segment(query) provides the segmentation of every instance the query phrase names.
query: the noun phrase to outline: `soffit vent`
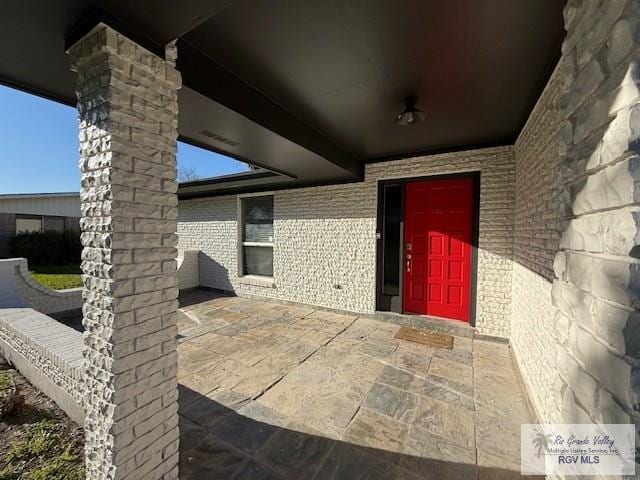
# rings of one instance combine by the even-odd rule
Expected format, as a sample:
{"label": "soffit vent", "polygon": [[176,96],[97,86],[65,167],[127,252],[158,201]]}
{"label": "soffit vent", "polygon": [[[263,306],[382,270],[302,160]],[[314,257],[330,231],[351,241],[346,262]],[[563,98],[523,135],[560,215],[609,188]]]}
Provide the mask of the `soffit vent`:
{"label": "soffit vent", "polygon": [[214,139],[214,140],[225,144],[233,147],[237,147],[239,144],[239,142],[237,142],[205,129],[206,130],[201,130],[199,133],[204,136]]}

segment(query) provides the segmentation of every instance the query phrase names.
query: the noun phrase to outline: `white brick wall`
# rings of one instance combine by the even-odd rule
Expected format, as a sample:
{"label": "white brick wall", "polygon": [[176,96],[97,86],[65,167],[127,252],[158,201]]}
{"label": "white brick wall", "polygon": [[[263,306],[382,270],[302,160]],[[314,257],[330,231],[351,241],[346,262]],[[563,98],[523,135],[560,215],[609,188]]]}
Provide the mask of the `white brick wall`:
{"label": "white brick wall", "polygon": [[239,294],[256,295],[363,313],[373,313],[375,309],[375,276],[377,180],[477,171],[481,172],[480,224],[477,299],[477,327],[484,333],[506,337],[509,333],[511,288],[511,270],[514,181],[513,153],[510,147],[452,153],[366,165],[365,182],[279,191],[274,192],[274,286],[260,286],[245,283],[238,275],[237,222],[238,196],[229,196],[180,201],[178,222],[179,250],[200,250],[200,279],[203,286],[235,291]]}
{"label": "white brick wall", "polygon": [[565,8],[566,38],[563,45],[563,58],[516,144],[516,198],[513,291],[512,342],[516,356],[541,421],[564,423],[638,423],[639,392],[632,368],[640,354],[638,309],[637,246],[639,242],[638,185],[640,178],[636,153],[640,128],[640,84],[637,73],[640,54],[640,3],[629,0],[599,2],[595,0],[570,0]]}
{"label": "white brick wall", "polygon": [[513,288],[511,342],[533,404],[540,417],[549,421],[561,421],[559,414],[562,400],[559,393],[556,356],[558,326],[551,300],[551,292],[553,275],[553,260],[559,247],[563,222],[565,218],[564,203],[559,197],[562,193],[559,171],[559,154],[558,133],[563,123],[558,102],[565,85],[565,78],[559,66],[554,72],[515,145],[516,171]]}

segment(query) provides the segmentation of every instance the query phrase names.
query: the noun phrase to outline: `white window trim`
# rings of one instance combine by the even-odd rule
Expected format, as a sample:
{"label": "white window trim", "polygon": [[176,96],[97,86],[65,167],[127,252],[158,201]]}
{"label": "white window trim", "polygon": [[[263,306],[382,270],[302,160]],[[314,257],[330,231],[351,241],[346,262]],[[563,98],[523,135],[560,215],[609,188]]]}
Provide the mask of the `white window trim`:
{"label": "white window trim", "polygon": [[237,276],[239,283],[256,286],[261,286],[270,288],[274,288],[273,276],[266,276],[251,274],[244,274],[244,247],[265,247],[274,249],[274,242],[247,242],[243,241],[243,222],[242,199],[250,197],[265,197],[270,196],[275,198],[272,192],[261,192],[257,193],[237,194]]}

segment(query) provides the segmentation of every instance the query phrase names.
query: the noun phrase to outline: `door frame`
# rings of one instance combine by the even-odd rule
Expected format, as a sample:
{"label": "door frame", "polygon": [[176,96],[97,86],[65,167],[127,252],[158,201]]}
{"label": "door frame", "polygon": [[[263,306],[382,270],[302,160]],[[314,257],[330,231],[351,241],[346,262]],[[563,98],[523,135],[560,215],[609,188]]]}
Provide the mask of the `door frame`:
{"label": "door frame", "polygon": [[[383,201],[383,190],[385,185],[401,185],[401,206],[403,219],[405,211],[405,187],[408,183],[420,181],[471,178],[473,183],[472,218],[471,271],[470,316],[468,324],[472,327],[476,327],[476,320],[478,253],[481,175],[481,171],[471,171],[458,173],[418,176],[378,180],[377,185],[376,243],[376,310],[380,312],[383,282],[383,244],[384,240],[383,219],[384,206]],[[400,300],[402,307],[402,314],[404,314],[404,262],[400,263],[402,270],[400,277]],[[401,223],[401,237],[400,248],[402,251],[404,244],[404,219]],[[460,321],[452,319],[450,321]]]}

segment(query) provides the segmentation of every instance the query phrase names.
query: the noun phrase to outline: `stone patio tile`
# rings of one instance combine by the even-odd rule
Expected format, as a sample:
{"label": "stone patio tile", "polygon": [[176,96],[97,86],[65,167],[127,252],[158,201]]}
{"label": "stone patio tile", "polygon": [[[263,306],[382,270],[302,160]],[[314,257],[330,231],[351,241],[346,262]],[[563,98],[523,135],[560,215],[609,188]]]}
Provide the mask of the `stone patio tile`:
{"label": "stone patio tile", "polygon": [[434,375],[461,384],[472,386],[473,384],[473,368],[470,366],[437,357],[434,357],[431,361],[429,370],[429,374]]}
{"label": "stone patio tile", "polygon": [[202,395],[198,392],[181,384],[178,385],[179,400],[179,404],[181,408],[186,407],[188,404],[197,399]]}
{"label": "stone patio tile", "polygon": [[203,427],[191,421],[180,414],[179,420],[180,448],[186,452],[192,448],[209,433],[204,427]]}
{"label": "stone patio tile", "polygon": [[[212,377],[206,374],[194,373],[179,379],[181,385],[200,394],[204,395],[220,387],[221,382],[221,378],[217,376]],[[225,382],[229,382],[233,378],[234,378],[236,383],[240,380],[235,377],[229,378],[224,378]]]}
{"label": "stone patio tile", "polygon": [[299,411],[309,394],[312,387],[309,384],[290,381],[286,376],[282,381],[265,393],[259,399],[260,403],[273,409],[285,415],[290,416],[295,414]]}
{"label": "stone patio tile", "polygon": [[529,423],[532,421],[528,418],[522,418],[518,420],[497,417],[480,412],[476,412],[475,416],[476,438],[476,447],[478,449],[509,460],[514,463],[519,464],[520,458],[520,443],[521,423]]}
{"label": "stone patio tile", "polygon": [[316,310],[314,307],[308,306],[281,304],[276,304],[272,309],[272,310],[290,318],[302,318],[308,316]]}
{"label": "stone patio tile", "polygon": [[424,465],[423,459],[434,460],[450,463],[475,464],[476,458],[475,450],[470,447],[463,447],[440,436],[434,434],[418,426],[413,425],[408,433],[403,452],[407,454],[402,463],[403,466],[413,471],[419,471]]}
{"label": "stone patio tile", "polygon": [[275,371],[267,370],[253,367],[249,367],[248,369],[238,373],[241,380],[233,387],[234,390],[243,394],[251,398],[255,398],[259,396],[282,378],[285,374]]}
{"label": "stone patio tile", "polygon": [[240,470],[247,461],[247,457],[212,435],[208,435],[203,439],[197,443],[195,447],[185,452],[180,455],[180,479],[186,478],[195,480],[231,478],[234,474]]}
{"label": "stone patio tile", "polygon": [[209,393],[206,397],[210,399],[214,402],[234,411],[237,411],[242,408],[250,402],[250,398],[235,391],[226,389],[220,389]]}
{"label": "stone patio tile", "polygon": [[463,408],[470,410],[474,410],[475,406],[473,394],[473,387],[470,385],[462,384],[436,376],[428,375],[424,381],[421,389],[421,393],[426,396]]}
{"label": "stone patio tile", "polygon": [[266,406],[258,401],[251,401],[238,410],[239,414],[257,421],[279,427],[283,427],[289,423],[289,417],[271,408]]}
{"label": "stone patio tile", "polygon": [[332,323],[341,324],[345,326],[350,324],[355,321],[358,317],[357,315],[345,314],[324,310],[316,310],[309,314],[308,318],[318,319],[326,321]]}
{"label": "stone patio tile", "polygon": [[282,330],[278,333],[284,337],[295,340],[305,334],[306,330],[302,328],[298,328],[292,323],[287,323],[285,324],[280,324]]}
{"label": "stone patio tile", "polygon": [[530,480],[536,478],[544,480],[544,476],[520,476],[520,459],[514,460],[507,459],[493,453],[478,449],[477,455],[478,469],[478,480]]}
{"label": "stone patio tile", "polygon": [[329,332],[322,330],[318,330],[314,329],[312,330],[308,330],[298,339],[309,344],[313,344],[318,346],[324,345],[336,336],[337,332]]}
{"label": "stone patio tile", "polygon": [[462,351],[472,352],[474,347],[474,338],[468,338],[464,337],[454,336],[454,342],[453,349],[456,350],[464,350]]}
{"label": "stone patio tile", "polygon": [[221,317],[217,313],[217,309],[208,313],[199,316],[199,321],[203,327],[207,328],[212,331],[222,328],[230,324],[230,320]]}
{"label": "stone patio tile", "polygon": [[282,352],[267,356],[255,364],[254,368],[259,370],[280,373],[282,376],[287,373],[298,365],[302,359],[292,353],[286,352]]}
{"label": "stone patio tile", "polygon": [[475,372],[474,385],[476,409],[480,412],[503,418],[510,418],[517,422],[530,416],[525,395],[519,378],[510,362],[504,363],[490,370],[475,366]]}
{"label": "stone patio tile", "polygon": [[216,330],[216,334],[223,335],[229,337],[234,337],[238,335],[247,331],[249,328],[236,322],[234,322],[222,328]]}
{"label": "stone patio tile", "polygon": [[326,397],[308,396],[302,404],[297,413],[292,416],[292,420],[304,423],[319,431],[322,434],[335,438],[339,437],[350,422],[354,417],[360,406],[360,401],[349,397],[341,393],[336,393],[334,396]]}
{"label": "stone patio tile", "polygon": [[203,368],[198,370],[198,372],[188,376],[181,380],[184,385],[204,394],[209,392],[216,388],[224,388],[229,389],[238,384],[242,379],[235,373],[245,367],[232,359],[224,359],[213,366]]}
{"label": "stone patio tile", "polygon": [[205,325],[209,323],[213,324],[217,322],[225,322],[228,324],[232,324],[245,318],[249,315],[245,313],[236,312],[232,312],[225,309],[216,309],[204,314],[198,316],[201,323]]}
{"label": "stone patio tile", "polygon": [[367,340],[358,346],[357,350],[361,353],[368,355],[376,359],[387,361],[392,358],[398,347],[399,341],[385,341]]}
{"label": "stone patio tile", "polygon": [[245,342],[246,347],[240,348],[233,352],[228,354],[228,358],[232,359],[247,366],[253,366],[259,363],[266,358],[280,354],[284,349],[284,343],[279,341],[274,337],[273,337],[263,339],[263,341],[252,344]]}
{"label": "stone patio tile", "polygon": [[277,427],[248,418],[236,413],[225,416],[217,422],[210,428],[210,432],[235,447],[243,451],[253,454],[260,448],[278,431]]}
{"label": "stone patio tile", "polygon": [[209,427],[214,425],[224,417],[231,414],[235,414],[233,408],[239,408],[246,403],[248,399],[236,393],[223,390],[219,392],[212,392],[218,395],[202,396],[185,406],[180,406],[180,414],[197,424],[205,427]]}
{"label": "stone patio tile", "polygon": [[284,479],[284,477],[276,473],[264,465],[253,460],[248,460],[242,467],[233,477],[233,480],[273,480]]}
{"label": "stone patio tile", "polygon": [[345,338],[353,338],[361,340],[367,340],[371,334],[378,326],[378,322],[374,320],[362,317],[358,317],[343,334]]}
{"label": "stone patio tile", "polygon": [[424,429],[433,434],[441,436],[455,444],[469,448],[475,448],[474,431],[474,418],[473,413],[463,408],[457,407],[447,403],[424,396],[419,399],[414,420],[414,425]]}
{"label": "stone patio tile", "polygon": [[418,393],[422,392],[424,381],[421,377],[417,377],[413,373],[398,369],[390,365],[386,365],[378,377],[377,381],[381,383],[414,393]]}
{"label": "stone patio tile", "polygon": [[379,413],[405,423],[412,422],[417,403],[417,396],[400,389],[379,383],[375,383],[371,388],[363,403],[363,407],[373,410]]}
{"label": "stone patio tile", "polygon": [[257,454],[256,458],[288,478],[297,479],[313,478],[330,451],[334,441],[319,435],[310,434],[288,428],[279,430]]}
{"label": "stone patio tile", "polygon": [[207,363],[220,360],[220,355],[195,345],[191,345],[189,340],[178,346],[178,365],[182,373],[191,373],[202,368]]}
{"label": "stone patio tile", "polygon": [[401,466],[412,473],[418,480],[476,480],[476,473],[477,469],[475,464],[470,464],[456,461],[450,462],[427,458],[416,457],[407,455],[402,458]]}
{"label": "stone patio tile", "polygon": [[434,357],[445,359],[456,363],[460,363],[464,365],[472,367],[473,365],[473,355],[470,351],[455,349],[450,350],[444,349],[434,349]]}
{"label": "stone patio tile", "polygon": [[211,328],[207,326],[195,323],[191,320],[190,323],[186,325],[178,327],[178,332],[177,339],[179,343],[186,341],[207,333],[211,331]]}
{"label": "stone patio tile", "polygon": [[312,480],[394,480],[398,479],[398,468],[394,465],[383,461],[379,458],[375,456],[375,451],[368,453],[363,449],[358,448],[343,442],[336,442],[328,454],[319,471]]}
{"label": "stone patio tile", "polygon": [[430,354],[423,354],[399,350],[393,356],[389,361],[391,365],[397,368],[408,371],[418,376],[425,377],[427,375],[432,358]]}
{"label": "stone patio tile", "polygon": [[187,345],[198,347],[215,353],[219,355],[226,355],[238,351],[239,349],[248,348],[250,344],[236,338],[231,338],[214,332],[210,332],[192,339],[188,341]]}
{"label": "stone patio tile", "polygon": [[342,438],[344,440],[357,445],[393,452],[401,452],[407,435],[409,430],[409,426],[386,415],[382,415],[376,411],[372,411],[365,408],[361,408],[348,426]]}
{"label": "stone patio tile", "polygon": [[384,363],[365,354],[360,353],[356,351],[344,355],[341,363],[334,361],[334,363],[338,363],[341,372],[350,372],[354,378],[354,380],[361,379],[369,379],[374,380],[380,375],[385,365]]}

